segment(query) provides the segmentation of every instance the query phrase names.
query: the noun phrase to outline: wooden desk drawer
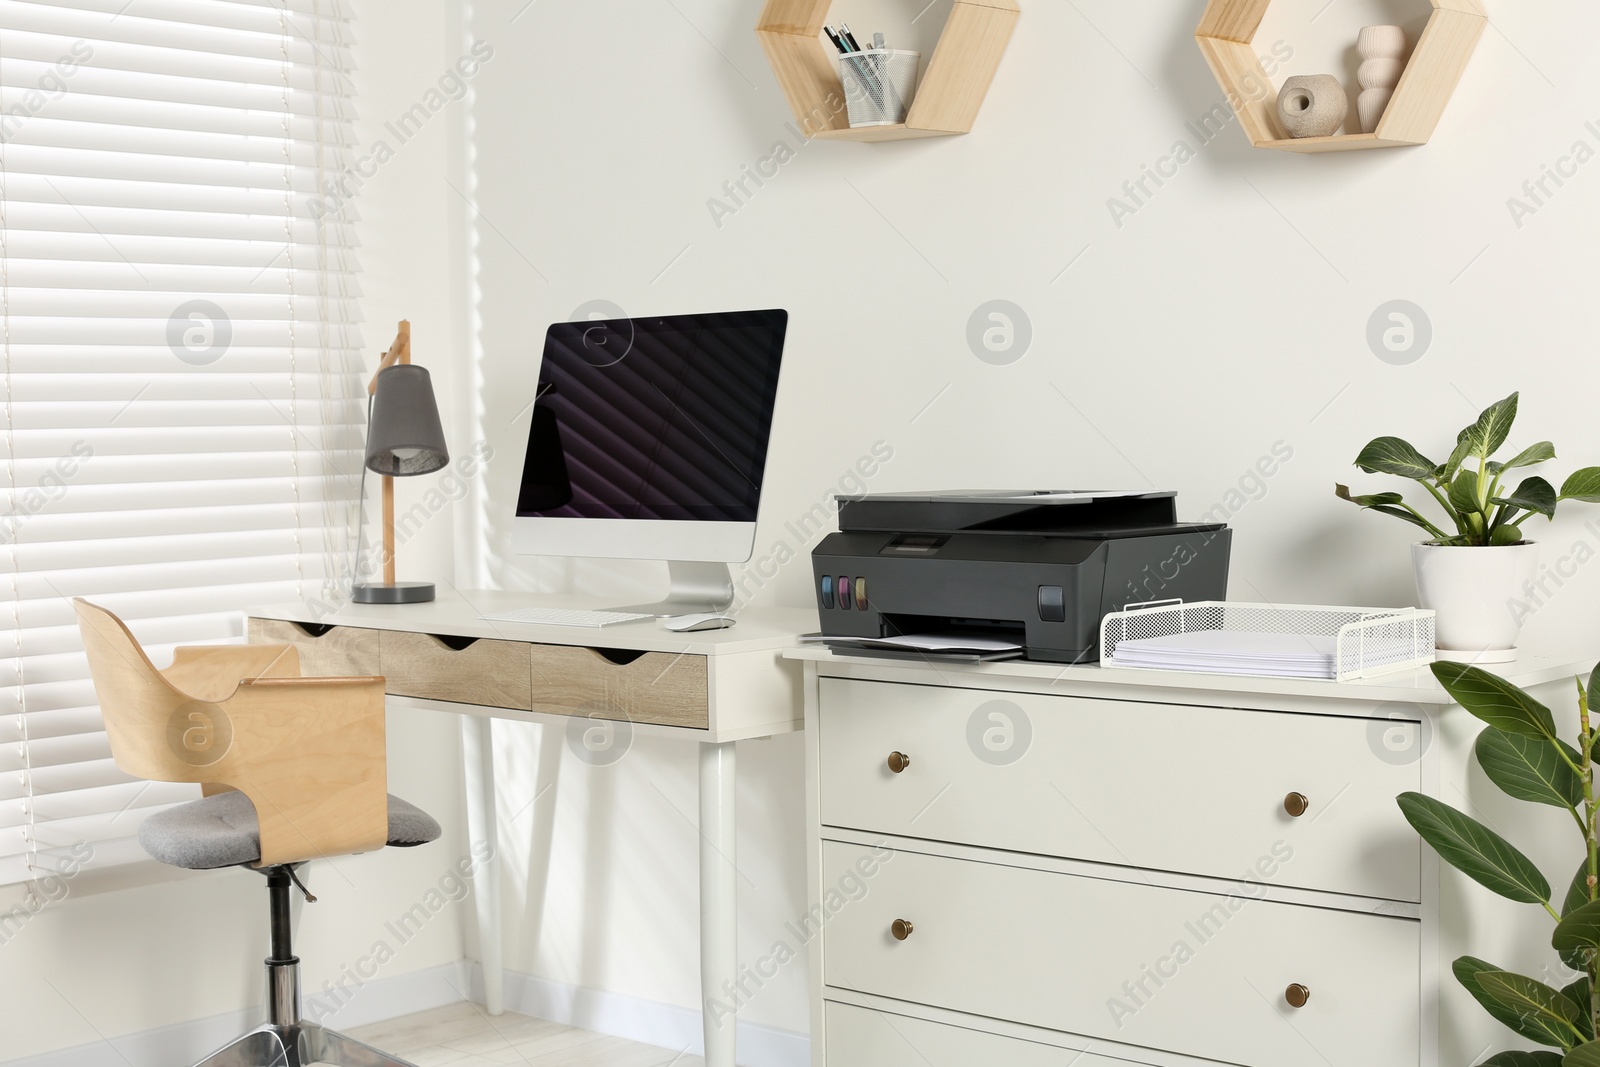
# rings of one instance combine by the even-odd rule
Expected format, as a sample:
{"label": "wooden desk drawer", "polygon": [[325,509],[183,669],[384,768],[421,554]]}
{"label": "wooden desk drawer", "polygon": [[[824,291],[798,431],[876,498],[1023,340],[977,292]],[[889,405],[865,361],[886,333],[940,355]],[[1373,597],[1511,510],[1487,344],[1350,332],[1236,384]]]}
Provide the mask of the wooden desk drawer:
{"label": "wooden desk drawer", "polygon": [[248,622],[248,641],[255,644],[286,644],[295,647],[299,653],[302,673],[307,676],[340,677],[369,677],[381,675],[380,631],[355,627],[333,626],[318,634],[322,626],[309,630],[296,623],[279,620],[251,618]]}
{"label": "wooden desk drawer", "polygon": [[534,645],[531,655],[535,697],[532,710],[561,714],[573,714],[660,725],[705,729],[709,726],[708,666],[705,656],[599,650],[581,647]]}
{"label": "wooden desk drawer", "polygon": [[475,640],[396,631],[382,632],[382,673],[387,677],[387,693],[393,695],[522,710],[532,707],[531,660],[530,646],[524,643],[484,639]]}
{"label": "wooden desk drawer", "polygon": [[1060,1047],[1013,1039],[900,1015],[895,1015],[832,1001],[826,1005],[826,1059],[828,1067],[975,1067],[1129,1067],[1131,1060],[1109,1059]]}
{"label": "wooden desk drawer", "polygon": [[[820,798],[823,824],[1008,850],[1409,901],[1420,901],[1421,844],[1394,804],[1397,793],[1420,788],[1419,765],[1394,760],[1391,733],[1417,735],[1418,723],[993,692],[822,678],[820,722]],[[1310,807],[1298,818],[1284,810],[1288,793],[1304,794]],[[895,774],[886,762],[894,751],[910,757],[910,766]]]}
{"label": "wooden desk drawer", "polygon": [[[1153,887],[901,852],[876,861],[870,848],[831,842],[823,846],[824,885],[838,888],[848,902],[832,914],[823,932],[824,981],[827,985],[1077,1034],[1255,1067],[1416,1067],[1420,1045],[1420,925],[1419,921]],[[1284,991],[1295,982],[1311,990],[1304,1008],[1289,1007]],[[904,942],[890,936],[895,919],[910,920],[914,929]]]}

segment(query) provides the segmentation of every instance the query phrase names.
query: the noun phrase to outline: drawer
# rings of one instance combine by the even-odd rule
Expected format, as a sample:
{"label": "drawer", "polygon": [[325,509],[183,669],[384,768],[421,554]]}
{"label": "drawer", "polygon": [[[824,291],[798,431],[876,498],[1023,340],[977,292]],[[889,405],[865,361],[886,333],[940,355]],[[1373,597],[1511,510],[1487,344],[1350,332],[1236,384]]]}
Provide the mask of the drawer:
{"label": "drawer", "polygon": [[388,694],[519,710],[531,708],[531,647],[525,643],[483,639],[458,638],[397,631],[382,632],[382,662]]}
{"label": "drawer", "polygon": [[[828,842],[823,847],[823,876],[846,900],[823,928],[823,972],[826,985],[1092,1037],[1255,1067],[1416,1067],[1420,1045],[1420,925],[1419,921],[1104,880]],[[1284,993],[1294,983],[1311,990],[1304,1007],[1290,1008]],[[903,942],[890,935],[895,920],[910,920],[913,930]]]}
{"label": "drawer", "polygon": [[826,1006],[826,1067],[1023,1067],[1129,1067],[1130,1060],[1106,1058],[1070,1049],[1024,1041],[831,1001]]}
{"label": "drawer", "polygon": [[[1419,764],[1394,761],[1392,745],[1415,742],[1420,726],[1413,722],[992,692],[823,678],[820,709],[820,804],[823,824],[994,848],[1398,900],[1419,901],[1422,846],[1394,803],[1399,792],[1420,789]],[[1290,793],[1303,794],[1310,806],[1297,818],[1285,810]],[[911,758],[902,773],[891,772],[887,758],[896,751]]]}
{"label": "drawer", "polygon": [[642,723],[702,729],[709,727],[708,673],[706,656],[699,656],[535,644],[532,649],[532,673],[537,696],[532,709],[557,714],[580,715]]}
{"label": "drawer", "polygon": [[286,644],[295,647],[299,654],[302,674],[309,676],[336,677],[369,677],[381,675],[380,631],[344,626],[312,626],[308,628],[294,622],[252,618],[248,622],[248,641],[255,644]]}

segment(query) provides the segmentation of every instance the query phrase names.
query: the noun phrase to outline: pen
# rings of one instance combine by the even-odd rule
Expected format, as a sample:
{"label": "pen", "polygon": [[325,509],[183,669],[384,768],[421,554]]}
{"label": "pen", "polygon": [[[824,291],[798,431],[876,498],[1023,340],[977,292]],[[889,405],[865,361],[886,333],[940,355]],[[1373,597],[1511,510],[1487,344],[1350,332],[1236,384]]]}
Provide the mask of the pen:
{"label": "pen", "polygon": [[840,28],[841,36],[850,46],[853,52],[862,50],[846,23],[840,22]]}
{"label": "pen", "polygon": [[839,35],[830,27],[825,25],[823,29],[825,33],[837,49],[843,54],[847,54],[849,50]]}

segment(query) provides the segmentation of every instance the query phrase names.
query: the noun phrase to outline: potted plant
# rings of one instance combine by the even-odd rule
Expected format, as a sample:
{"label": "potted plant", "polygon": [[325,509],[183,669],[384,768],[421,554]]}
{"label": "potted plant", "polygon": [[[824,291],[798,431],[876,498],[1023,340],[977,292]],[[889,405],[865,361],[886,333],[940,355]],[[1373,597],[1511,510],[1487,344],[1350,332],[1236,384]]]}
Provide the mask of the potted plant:
{"label": "potted plant", "polygon": [[1517,414],[1519,394],[1515,393],[1489,407],[1459,434],[1447,461],[1438,464],[1397,436],[1371,440],[1354,462],[1362,471],[1406,477],[1421,483],[1445,514],[1437,525],[1394,492],[1355,496],[1345,485],[1336,485],[1336,495],[1363,508],[1394,516],[1428,531],[1429,539],[1413,546],[1413,560],[1420,605],[1437,611],[1437,644],[1442,654],[1457,653],[1485,663],[1513,659],[1522,619],[1512,608],[1538,570],[1538,546],[1526,537],[1522,524],[1537,514],[1553,520],[1559,501],[1573,499],[1600,503],[1600,467],[1585,467],[1568,477],[1559,493],[1543,477],[1527,475],[1512,489],[1508,488],[1512,472],[1556,458],[1553,444],[1541,440],[1502,462],[1492,458],[1505,444]]}
{"label": "potted plant", "polygon": [[1481,1067],[1597,1067],[1600,1063],[1600,981],[1600,849],[1596,843],[1600,812],[1593,769],[1598,733],[1589,711],[1600,696],[1600,666],[1578,690],[1580,732],[1575,746],[1558,737],[1550,710],[1507,681],[1475,667],[1448,662],[1432,664],[1433,673],[1456,701],[1489,726],[1478,736],[1473,753],[1489,780],[1513,798],[1568,810],[1582,838],[1577,870],[1559,898],[1540,869],[1509,841],[1469,816],[1433,798],[1409,791],[1396,798],[1406,820],[1446,863],[1502,897],[1541,906],[1555,923],[1550,943],[1564,965],[1576,974],[1560,988],[1504,969],[1478,958],[1462,955],[1451,966],[1456,979],[1489,1014],[1522,1037],[1560,1052],[1502,1052],[1485,1060]]}

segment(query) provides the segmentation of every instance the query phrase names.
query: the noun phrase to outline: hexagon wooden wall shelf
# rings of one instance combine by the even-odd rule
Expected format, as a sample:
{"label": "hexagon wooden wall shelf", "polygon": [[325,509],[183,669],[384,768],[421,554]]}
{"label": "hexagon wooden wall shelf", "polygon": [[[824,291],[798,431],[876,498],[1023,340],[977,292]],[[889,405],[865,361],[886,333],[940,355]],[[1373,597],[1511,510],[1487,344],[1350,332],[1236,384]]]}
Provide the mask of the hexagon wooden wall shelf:
{"label": "hexagon wooden wall shelf", "polygon": [[821,34],[832,0],[767,0],[756,32],[798,123],[812,136],[823,139],[874,142],[964,134],[970,131],[1003,55],[1021,10],[1015,0],[956,0],[934,54],[926,64],[905,124],[850,129],[844,106],[836,51],[824,43]]}
{"label": "hexagon wooden wall shelf", "polygon": [[[1487,14],[1476,0],[1430,0],[1434,9],[1375,132],[1297,139],[1285,137],[1276,117],[1276,92],[1251,93],[1251,85],[1272,86],[1251,44],[1272,0],[1211,0],[1195,33],[1200,49],[1240,118],[1241,125],[1255,147],[1303,153],[1313,153],[1426,144],[1432,135],[1487,24]],[[1352,107],[1350,121],[1357,121]]]}

